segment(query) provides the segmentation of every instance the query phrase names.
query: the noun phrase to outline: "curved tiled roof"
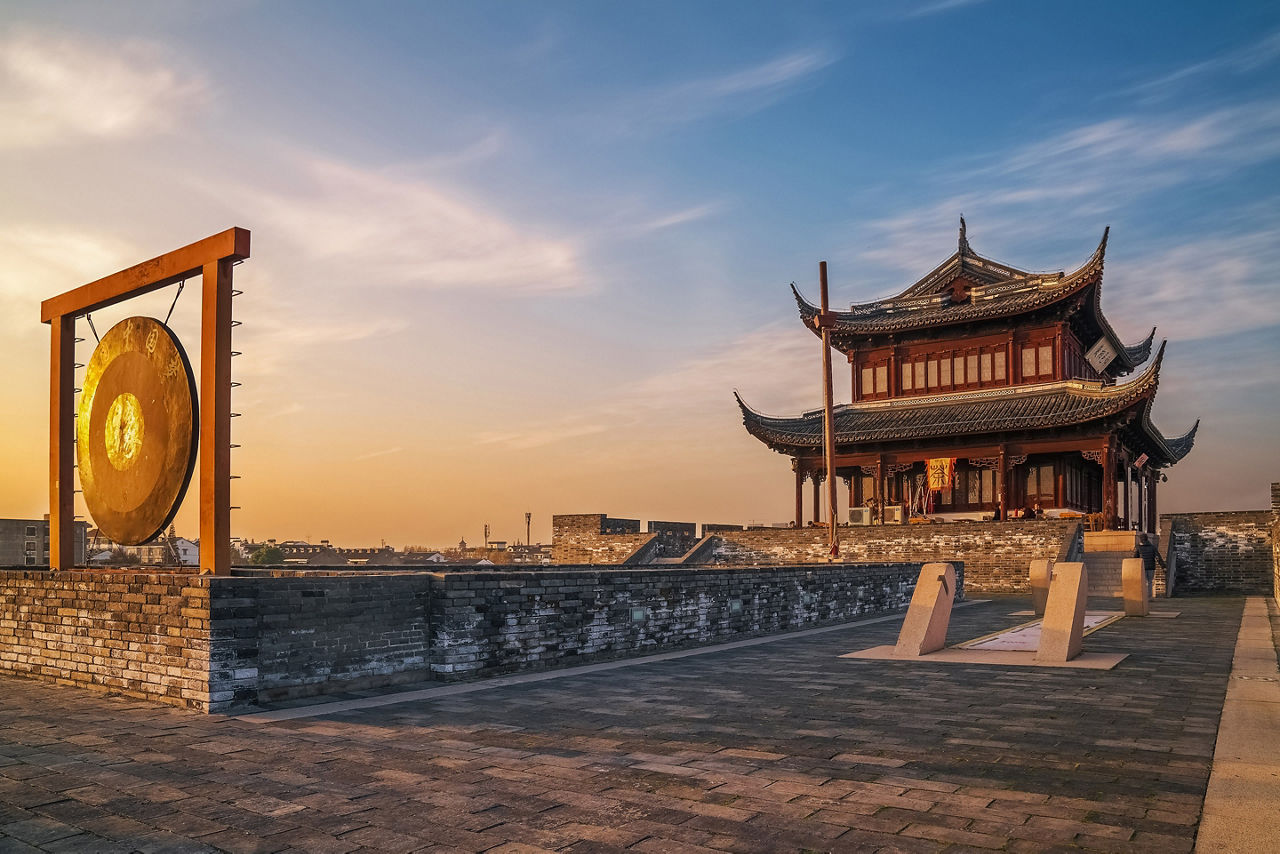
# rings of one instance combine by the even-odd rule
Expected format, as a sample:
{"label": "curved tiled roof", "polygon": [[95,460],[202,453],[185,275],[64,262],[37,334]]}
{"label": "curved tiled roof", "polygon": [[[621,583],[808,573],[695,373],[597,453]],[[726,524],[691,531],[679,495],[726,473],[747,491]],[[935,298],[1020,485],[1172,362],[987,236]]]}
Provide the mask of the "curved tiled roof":
{"label": "curved tiled roof", "polygon": [[[1001,266],[975,255],[960,252],[920,282],[893,298],[854,305],[848,312],[834,311],[835,321],[831,328],[833,333],[858,335],[894,332],[1017,315],[1059,301],[1093,283],[1102,274],[1109,227],[1093,255],[1082,267],[1069,274],[1033,275]],[[978,268],[978,264],[1000,271],[1000,275],[970,289],[967,300],[953,303],[949,292],[925,293],[920,290],[923,285],[936,287],[955,278],[949,273]],[[792,284],[802,319],[811,329],[819,308],[806,300]]]}
{"label": "curved tiled roof", "polygon": [[[1155,331],[1139,344],[1124,345],[1100,310],[1101,281],[1109,235],[1109,225],[1093,255],[1073,273],[1033,274],[986,259],[973,253],[962,233],[959,251],[897,297],[853,305],[849,311],[833,311],[834,322],[830,327],[833,336],[876,336],[1015,316],[1054,304],[1093,286],[1089,299],[1096,326],[1115,349],[1120,374],[1129,372],[1148,359]],[[821,334],[814,322],[821,309],[804,298],[793,283],[791,287],[803,322],[816,334]],[[956,302],[946,285],[960,276],[974,283],[963,300]]]}
{"label": "curved tiled roof", "polygon": [[[1016,385],[971,392],[847,404],[834,409],[836,444],[846,446],[868,443],[939,438],[1020,430],[1055,429],[1097,421],[1141,404],[1143,429],[1155,446],[1168,454],[1156,464],[1172,464],[1189,452],[1196,430],[1174,440],[1165,439],[1149,421],[1149,409],[1156,390],[1164,351],[1163,342],[1154,360],[1142,375],[1122,385],[1105,386],[1097,382],[1067,381],[1036,385]],[[766,416],[750,408],[735,391],[747,431],[776,450],[821,449],[823,441],[823,420],[821,410],[794,417]]]}

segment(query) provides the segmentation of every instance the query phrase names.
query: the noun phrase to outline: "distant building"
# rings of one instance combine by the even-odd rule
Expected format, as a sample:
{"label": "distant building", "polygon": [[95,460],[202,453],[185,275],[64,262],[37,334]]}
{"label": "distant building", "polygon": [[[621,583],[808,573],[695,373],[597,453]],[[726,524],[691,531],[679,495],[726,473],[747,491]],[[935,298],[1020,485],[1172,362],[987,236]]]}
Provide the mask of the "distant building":
{"label": "distant building", "polygon": [[552,561],[552,546],[540,544],[523,545],[517,544],[506,549],[510,554],[512,564],[533,565],[549,565]]}
{"label": "distant building", "polygon": [[[0,566],[49,566],[49,524],[47,516],[44,520],[16,519],[0,519]],[[88,524],[83,521],[76,521],[73,526],[73,564],[84,566]]]}
{"label": "distant building", "polygon": [[93,565],[107,564],[123,555],[130,558],[130,563],[145,566],[199,566],[199,550],[198,543],[172,533],[159,536],[150,542],[139,545],[124,545],[115,543],[104,536],[96,529],[89,529],[87,563]]}

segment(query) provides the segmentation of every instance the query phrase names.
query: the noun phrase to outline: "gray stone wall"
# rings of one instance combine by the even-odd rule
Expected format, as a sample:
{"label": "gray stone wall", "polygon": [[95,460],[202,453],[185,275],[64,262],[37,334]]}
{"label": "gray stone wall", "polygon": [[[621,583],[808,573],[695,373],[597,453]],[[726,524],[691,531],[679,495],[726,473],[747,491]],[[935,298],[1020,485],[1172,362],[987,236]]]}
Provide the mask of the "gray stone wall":
{"label": "gray stone wall", "polygon": [[[435,678],[450,679],[644,653],[835,622],[906,606],[913,592],[920,563],[729,568],[586,568],[512,572],[390,573],[279,570],[223,577],[127,571],[56,572],[0,571],[0,671],[66,684],[120,692],[205,712],[224,712],[256,703]],[[958,565],[957,599],[964,596],[964,566]]]}
{"label": "gray stone wall", "polygon": [[658,541],[655,547],[654,558],[678,558],[684,555],[698,542],[697,529],[696,523],[649,521],[647,525],[647,532],[658,535]]}
{"label": "gray stone wall", "polygon": [[210,700],[214,709],[427,679],[430,637],[427,619],[432,573],[407,574],[283,575],[276,577],[210,579],[209,609],[212,630]]}
{"label": "gray stone wall", "polygon": [[[561,569],[541,572],[455,573],[440,576],[431,602],[433,642],[431,668],[438,678],[449,679],[637,654],[805,627],[903,607],[909,603],[921,566],[918,562],[877,565],[839,565],[705,569]],[[958,565],[957,598],[964,598],[964,565]]]}
{"label": "gray stone wall", "polygon": [[[850,527],[841,529],[841,559],[852,562],[903,562],[962,561],[965,567],[965,583],[969,593],[1029,593],[1029,566],[1032,559],[1065,560],[1080,529],[1078,521],[1049,519],[1021,522]],[[718,532],[720,543],[711,562],[726,565],[817,563],[825,560],[829,549],[826,528],[802,528],[798,529],[757,529]]]}
{"label": "gray stone wall", "polygon": [[128,572],[58,573],[0,570],[0,671],[62,684],[97,688],[203,711],[209,710],[209,662],[208,583],[198,576]]}
{"label": "gray stone wall", "polygon": [[1168,549],[1175,562],[1175,593],[1220,592],[1267,594],[1274,590],[1276,573],[1273,533],[1274,516],[1270,510],[1179,514],[1167,515],[1169,535]]}

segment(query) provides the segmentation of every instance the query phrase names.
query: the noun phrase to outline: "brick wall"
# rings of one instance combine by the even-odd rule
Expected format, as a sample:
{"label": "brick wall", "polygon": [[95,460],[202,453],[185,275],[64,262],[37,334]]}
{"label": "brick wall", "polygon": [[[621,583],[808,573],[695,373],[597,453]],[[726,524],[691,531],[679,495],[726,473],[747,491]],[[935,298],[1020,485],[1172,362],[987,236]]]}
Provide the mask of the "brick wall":
{"label": "brick wall", "polygon": [[434,574],[421,572],[410,574],[281,574],[277,577],[236,577],[211,579],[211,703],[218,708],[394,684],[429,678],[427,659],[429,654],[428,601]]}
{"label": "brick wall", "polygon": [[634,563],[649,558],[656,549],[657,534],[641,533],[639,520],[612,519],[603,514],[567,514],[553,516],[553,537],[552,562],[558,564],[589,565],[616,565],[629,561]]}
{"label": "brick wall", "polygon": [[1271,503],[1272,525],[1271,530],[1273,555],[1272,596],[1280,602],[1280,482],[1271,483]]}
{"label": "brick wall", "polygon": [[263,577],[243,578],[105,571],[66,573],[0,571],[0,670],[60,683],[111,690],[202,711],[221,711],[250,703],[429,678],[427,614],[433,574]]}
{"label": "brick wall", "polygon": [[208,579],[190,575],[119,572],[60,574],[8,570],[0,572],[0,671],[83,687],[94,686],[128,695],[155,699],[182,707],[205,710],[209,703],[208,681],[210,646],[208,615]]}
{"label": "brick wall", "polygon": [[[965,567],[965,582],[968,593],[1029,592],[1029,563],[1035,559],[1066,560],[1081,526],[1073,520],[1049,520],[1020,522],[947,524],[906,526],[891,525],[841,528],[841,559],[856,562],[897,562],[962,561]],[[769,529],[718,532],[720,544],[714,551],[712,563],[726,565],[787,564],[824,562],[828,551],[828,536],[824,528]]]}
{"label": "brick wall", "polygon": [[1175,561],[1175,592],[1226,592],[1266,594],[1274,590],[1276,577],[1272,511],[1266,510],[1181,514],[1169,514],[1169,549]]}
{"label": "brick wall", "polygon": [[[540,572],[452,573],[438,577],[431,607],[433,642],[431,668],[439,678],[447,679],[636,654],[793,629],[904,607],[908,604],[920,570],[919,562],[877,565],[834,565],[717,569],[561,569]],[[957,598],[963,598],[964,566],[958,565]]]}
{"label": "brick wall", "polygon": [[[254,703],[438,677],[450,679],[562,663],[628,655],[798,628],[903,607],[910,601],[920,563],[698,569],[586,568],[512,572],[396,573],[278,570],[224,577],[108,571],[64,573],[0,571],[0,671],[61,683],[110,690],[206,712],[226,711]],[[964,598],[964,566],[958,565],[957,598]]]}

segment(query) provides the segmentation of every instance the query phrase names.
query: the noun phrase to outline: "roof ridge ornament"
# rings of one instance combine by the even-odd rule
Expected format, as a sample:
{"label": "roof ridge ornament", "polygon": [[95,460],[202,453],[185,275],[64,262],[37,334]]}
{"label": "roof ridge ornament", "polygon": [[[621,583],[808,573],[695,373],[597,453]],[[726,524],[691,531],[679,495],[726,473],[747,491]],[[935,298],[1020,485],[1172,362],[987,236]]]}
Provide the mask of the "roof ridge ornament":
{"label": "roof ridge ornament", "polygon": [[963,255],[966,254],[972,254],[971,248],[967,240],[966,233],[966,224],[963,214],[960,214],[960,220],[958,246],[958,252]]}

